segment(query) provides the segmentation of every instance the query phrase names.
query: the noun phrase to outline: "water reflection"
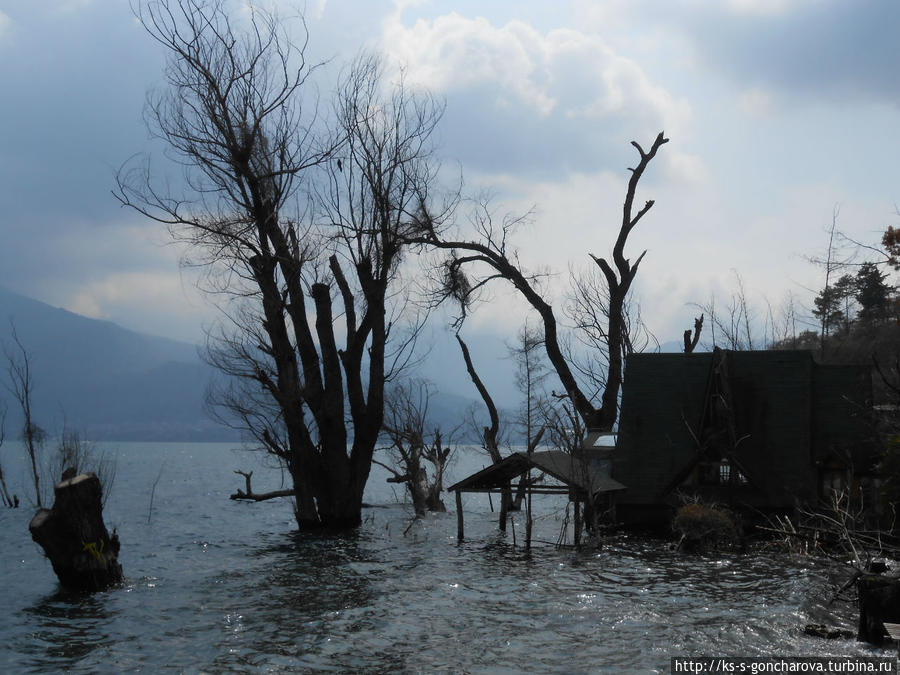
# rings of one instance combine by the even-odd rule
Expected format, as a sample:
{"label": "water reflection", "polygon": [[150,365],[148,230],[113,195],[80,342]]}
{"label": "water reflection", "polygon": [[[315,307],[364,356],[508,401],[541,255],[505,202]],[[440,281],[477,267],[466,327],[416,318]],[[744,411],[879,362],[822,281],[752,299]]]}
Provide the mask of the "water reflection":
{"label": "water reflection", "polygon": [[44,597],[34,604],[22,610],[32,631],[33,640],[23,644],[23,652],[30,656],[31,665],[37,669],[45,668],[48,662],[58,669],[70,669],[97,649],[102,649],[109,641],[109,636],[105,629],[116,613],[108,607],[106,600],[112,591],[93,594],[75,593],[60,590]]}

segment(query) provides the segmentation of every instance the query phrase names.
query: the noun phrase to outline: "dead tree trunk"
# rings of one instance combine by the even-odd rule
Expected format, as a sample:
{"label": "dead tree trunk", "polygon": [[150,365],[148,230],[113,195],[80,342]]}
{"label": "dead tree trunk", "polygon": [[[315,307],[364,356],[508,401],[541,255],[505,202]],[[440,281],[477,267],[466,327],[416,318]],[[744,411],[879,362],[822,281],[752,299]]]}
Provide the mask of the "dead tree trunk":
{"label": "dead tree trunk", "polygon": [[[622,212],[622,222],[610,261],[591,255],[606,279],[609,295],[607,322],[605,334],[608,351],[608,372],[602,388],[601,407],[597,408],[582,388],[563,349],[556,316],[552,307],[539,292],[533,274],[523,270],[514,254],[507,255],[507,237],[516,221],[494,230],[487,215],[477,227],[481,240],[447,239],[423,221],[424,234],[414,236],[411,241],[448,252],[449,258],[444,262],[446,278],[452,280],[443,290],[447,298],[452,297],[468,305],[473,299],[473,294],[494,279],[502,278],[512,284],[539,315],[543,324],[544,344],[548,359],[553,367],[567,396],[588,428],[603,431],[611,431],[617,419],[619,394],[623,378],[623,354],[630,352],[624,310],[629,291],[646,251],[640,254],[634,262],[625,257],[625,247],[629,234],[655,203],[650,199],[635,212],[634,200],[638,182],[649,163],[668,140],[661,131],[647,152],[637,142],[631,142],[640,154],[640,162],[632,168]],[[478,278],[466,279],[463,269],[472,266],[486,270]]]}
{"label": "dead tree trunk", "polygon": [[6,485],[2,469],[0,466],[0,498],[2,498],[3,503],[10,508],[18,507],[18,498],[16,497],[14,501],[9,492]]}
{"label": "dead tree trunk", "polygon": [[426,511],[431,512],[446,512],[446,508],[440,497],[442,486],[439,482],[429,483],[424,467],[419,467],[415,477],[407,483],[412,496],[414,508],[416,515],[420,517],[424,515]]}
{"label": "dead tree trunk", "polygon": [[691,330],[686,330],[683,335],[684,347],[684,353],[692,353],[699,343],[700,335],[702,330],[704,315],[702,315],[694,320],[693,336]]}
{"label": "dead tree trunk", "polygon": [[55,501],[52,509],[39,508],[29,526],[32,537],[43,549],[49,559],[62,586],[70,590],[83,591],[95,591],[104,589],[123,580],[123,573],[117,557],[120,547],[118,536],[114,533],[110,536],[105,526],[102,515],[102,486],[95,473],[91,472],[62,481],[55,486]]}
{"label": "dead tree trunk", "polygon": [[[496,406],[486,387],[474,367],[467,345],[457,332],[456,338],[461,349],[468,374],[479,393],[488,411],[490,419],[490,426],[482,428],[482,444],[494,464],[501,462],[502,458],[498,447],[499,417]],[[499,523],[499,529],[505,532],[508,513],[514,505],[510,486],[501,490],[501,499]]]}

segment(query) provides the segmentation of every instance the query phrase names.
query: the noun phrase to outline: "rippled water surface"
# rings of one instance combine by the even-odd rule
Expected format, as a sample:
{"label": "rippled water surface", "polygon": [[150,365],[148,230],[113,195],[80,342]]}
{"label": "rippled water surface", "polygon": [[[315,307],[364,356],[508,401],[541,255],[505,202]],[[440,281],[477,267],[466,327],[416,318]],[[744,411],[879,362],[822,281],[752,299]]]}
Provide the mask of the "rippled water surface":
{"label": "rippled water surface", "polygon": [[[254,468],[254,490],[278,489],[278,474],[258,466],[260,458],[219,445],[118,444],[103,446],[118,456],[118,475],[105,512],[107,525],[119,529],[126,586],[86,597],[60,592],[50,565],[26,531],[32,508],[0,509],[0,664],[5,672],[73,670],[83,672],[158,671],[165,668],[191,672],[276,671],[389,672],[668,672],[669,657],[683,655],[889,655],[849,640],[826,641],[801,635],[802,625],[816,621],[854,630],[855,608],[826,601],[844,577],[841,570],[822,562],[771,555],[686,556],[668,550],[663,542],[624,537],[612,538],[600,552],[573,552],[538,543],[530,555],[512,544],[512,533],[499,535],[487,500],[477,495],[465,502],[467,542],[457,544],[455,514],[438,515],[410,525],[409,509],[398,504],[366,509],[361,531],[343,536],[317,537],[296,534],[289,502],[237,503],[226,497],[244,482],[231,470]],[[557,540],[564,505],[549,497],[535,505],[537,540]],[[8,485],[22,496],[26,470],[16,446],[1,449]],[[382,505],[396,500],[383,475],[373,472],[366,500]],[[450,481],[482,466],[480,456],[463,456]],[[158,475],[152,512],[148,521],[151,488]]]}

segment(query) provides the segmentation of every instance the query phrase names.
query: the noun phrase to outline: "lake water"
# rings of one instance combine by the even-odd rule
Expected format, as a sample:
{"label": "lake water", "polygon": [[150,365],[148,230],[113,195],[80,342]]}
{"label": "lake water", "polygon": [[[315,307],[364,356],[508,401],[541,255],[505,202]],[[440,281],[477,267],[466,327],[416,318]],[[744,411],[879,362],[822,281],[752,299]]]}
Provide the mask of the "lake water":
{"label": "lake water", "polygon": [[[824,641],[801,634],[806,623],[825,623],[854,631],[856,616],[853,605],[825,602],[846,576],[833,564],[772,554],[697,556],[671,552],[662,542],[622,536],[611,539],[602,551],[576,552],[538,543],[529,555],[512,544],[512,534],[500,535],[486,498],[477,495],[465,500],[467,541],[457,544],[455,515],[451,512],[410,524],[410,508],[394,503],[401,494],[374,469],[365,500],[386,506],[366,509],[360,531],[341,536],[319,537],[296,534],[289,501],[280,499],[256,504],[229,501],[228,495],[244,483],[233,469],[254,469],[254,491],[279,488],[279,473],[261,466],[262,457],[219,444],[102,444],[101,448],[117,456],[117,476],[105,512],[107,526],[118,528],[126,585],[90,596],[61,593],[51,567],[26,530],[34,509],[0,510],[0,662],[3,672],[107,672],[172,670],[190,672],[587,672],[667,672],[671,656],[703,655],[885,656],[895,654],[847,640]],[[535,539],[556,542],[565,505],[551,496],[535,502]],[[8,485],[22,497],[27,476],[20,448],[7,442],[0,450]],[[449,483],[484,464],[481,456],[465,452],[451,474]],[[148,522],[151,488],[159,475]]]}

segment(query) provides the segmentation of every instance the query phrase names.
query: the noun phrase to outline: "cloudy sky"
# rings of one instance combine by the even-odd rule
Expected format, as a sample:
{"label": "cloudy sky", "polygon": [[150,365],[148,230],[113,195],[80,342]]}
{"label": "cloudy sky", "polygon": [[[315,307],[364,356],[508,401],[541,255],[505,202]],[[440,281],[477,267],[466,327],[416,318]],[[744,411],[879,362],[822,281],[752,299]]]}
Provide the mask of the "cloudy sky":
{"label": "cloudy sky", "polygon": [[[320,73],[318,89],[326,95],[338,66],[364,46],[383,50],[392,62],[405,64],[410,82],[428,87],[446,100],[440,151],[448,164],[462,167],[467,190],[492,189],[499,211],[522,212],[534,207],[534,221],[518,238],[524,264],[558,271],[561,285],[570,267],[590,264],[587,254],[606,255],[616,237],[628,168],[636,161],[631,139],[648,146],[661,129],[671,139],[647,171],[637,199],[657,201],[628,244],[634,256],[648,249],[638,280],[644,317],[661,342],[677,340],[696,312],[688,303],[731,292],[734,269],[742,275],[750,298],[778,303],[789,290],[809,305],[808,289],[821,286],[820,272],[802,258],[823,251],[834,207],[840,205],[839,227],[859,240],[874,243],[888,224],[898,225],[895,203],[900,202],[900,6],[895,0],[498,0],[493,2],[422,0],[308,0],[305,8],[312,54],[335,64]],[[141,118],[146,91],[160,84],[164,56],[134,19],[125,0],[0,0],[0,285],[57,306],[147,332],[198,342],[209,313],[163,229],[120,207],[111,195],[116,168],[132,155],[153,150]],[[522,318],[514,301],[474,316],[473,333],[514,329]]]}

